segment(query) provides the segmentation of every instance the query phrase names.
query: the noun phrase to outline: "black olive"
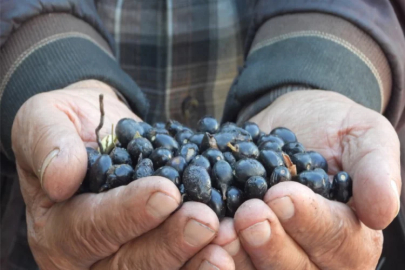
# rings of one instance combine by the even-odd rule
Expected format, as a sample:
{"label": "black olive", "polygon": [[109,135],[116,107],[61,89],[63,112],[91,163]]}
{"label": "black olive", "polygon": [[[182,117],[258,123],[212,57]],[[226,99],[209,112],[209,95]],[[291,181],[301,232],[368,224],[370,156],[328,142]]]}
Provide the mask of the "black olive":
{"label": "black olive", "polygon": [[262,164],[258,161],[254,159],[243,159],[238,161],[235,165],[234,171],[236,179],[238,182],[244,185],[245,183],[250,177],[255,176],[259,176],[266,177],[266,171]]}
{"label": "black olive", "polygon": [[165,129],[166,125],[164,122],[157,122],[153,124],[153,127],[157,129]]}
{"label": "black olive", "polygon": [[208,203],[211,198],[211,179],[206,169],[200,166],[190,165],[184,170],[183,176],[183,182],[185,189],[187,195],[191,200],[204,203]]}
{"label": "black olive", "polygon": [[87,164],[87,168],[86,175],[79,189],[78,193],[90,192],[89,187],[90,183],[89,182],[90,169],[96,161],[100,156],[101,154],[96,150],[90,147],[86,147],[87,157],[88,155]]}
{"label": "black olive", "polygon": [[293,142],[289,143],[286,143],[282,148],[283,151],[290,156],[291,156],[298,153],[303,153],[305,152],[305,148],[301,143],[297,142]]}
{"label": "black olive", "polygon": [[143,137],[144,137],[150,141],[152,141],[152,139],[156,137],[157,134],[164,134],[169,135],[169,132],[165,129],[164,128],[162,129],[153,128],[148,131],[144,133]]}
{"label": "black olive", "polygon": [[189,138],[189,142],[196,144],[199,148],[200,147],[204,136],[206,134],[204,133],[196,133]]}
{"label": "black olive", "polygon": [[341,171],[336,174],[333,179],[332,192],[333,190],[332,195],[331,197],[342,203],[347,203],[352,196],[352,180],[348,173],[343,171]]}
{"label": "black olive", "polygon": [[177,151],[179,147],[178,143],[177,142],[174,138],[169,135],[163,134],[156,134],[156,136],[152,137],[151,140],[152,143],[155,148],[165,148],[173,151]]}
{"label": "black olive", "polygon": [[141,137],[139,137],[130,141],[127,147],[127,150],[132,159],[133,165],[134,163],[135,165],[139,158],[139,157],[141,153],[143,158],[148,158],[152,152],[153,151],[153,147],[150,141],[145,138]]}
{"label": "black olive", "polygon": [[133,179],[134,180],[147,177],[153,175],[154,171],[153,166],[153,162],[148,158],[144,158],[146,159],[141,159],[136,166],[134,170]]}
{"label": "black olive", "polygon": [[279,137],[275,135],[269,134],[265,134],[261,136],[260,136],[258,140],[257,141],[258,146],[259,144],[259,148],[263,147],[263,144],[266,142],[272,142],[279,145],[279,146],[281,149],[284,145],[285,144],[283,140]]}
{"label": "black olive", "polygon": [[299,173],[300,173],[306,170],[311,170],[312,168],[312,161],[310,155],[306,153],[298,153],[291,156],[290,157],[292,162],[296,165],[297,171]]}
{"label": "black olive", "polygon": [[236,164],[236,160],[234,156],[231,152],[223,152],[224,160],[228,162],[231,166],[233,169],[235,164]]}
{"label": "black olive", "polygon": [[276,152],[281,152],[282,150],[282,146],[278,143],[270,141],[265,141],[261,143],[258,148],[260,149],[258,150],[272,150]]}
{"label": "black olive", "polygon": [[263,165],[266,170],[268,175],[271,175],[274,169],[279,166],[283,166],[284,164],[283,160],[280,156],[280,154],[274,151],[270,150],[261,150],[259,156],[259,160]]}
{"label": "black olive", "polygon": [[229,186],[233,185],[234,183],[234,179],[233,170],[231,166],[226,161],[222,160],[216,162],[212,169],[212,184],[220,190],[224,200],[226,199],[226,192]]}
{"label": "black olive", "polygon": [[273,129],[269,134],[276,135],[279,137],[286,143],[296,142],[297,140],[297,138],[295,134],[290,130],[284,127],[280,127]]}
{"label": "black olive", "polygon": [[152,126],[145,122],[139,122],[139,125],[142,126],[143,130],[144,128],[144,134],[146,134],[148,132],[152,129]]}
{"label": "black olive", "polygon": [[107,172],[113,164],[111,159],[109,155],[103,154],[104,155],[100,155],[93,165],[91,166],[89,178],[89,187],[91,192],[98,193],[103,185],[106,183],[107,177]]}
{"label": "black olive", "polygon": [[208,159],[205,157],[201,155],[197,155],[191,160],[190,165],[200,166],[207,170],[208,173],[211,174],[211,165]]}
{"label": "black olive", "polygon": [[168,179],[173,182],[176,186],[180,186],[181,181],[180,176],[177,170],[172,167],[168,166],[163,166],[156,170],[153,175],[155,176],[159,176],[164,177]]}
{"label": "black olive", "polygon": [[320,168],[324,170],[326,172],[328,172],[328,164],[326,160],[320,153],[313,151],[308,151],[307,153],[310,155],[312,163],[312,167],[313,169]]}
{"label": "black olive", "polygon": [[201,152],[203,152],[208,149],[211,148],[213,148],[218,149],[215,137],[211,134],[207,132],[206,132],[203,137],[200,147],[199,147]]}
{"label": "black olive", "polygon": [[182,156],[186,161],[188,164],[199,152],[199,150],[197,145],[193,143],[186,143],[181,146],[177,153],[177,156]]}
{"label": "black olive", "polygon": [[279,166],[275,168],[274,168],[273,172],[270,177],[269,180],[269,186],[271,187],[278,183],[291,180],[291,174],[287,167],[283,166]]}
{"label": "black olive", "polygon": [[222,152],[217,149],[210,148],[203,152],[202,155],[208,159],[212,167],[215,163],[220,160],[224,160],[224,156],[223,156]]}
{"label": "black olive", "polygon": [[175,134],[175,139],[178,143],[180,145],[184,144],[189,142],[190,137],[194,135],[194,133],[190,130],[186,129],[182,129],[184,130],[177,132],[176,136]]}
{"label": "black olive", "polygon": [[267,185],[266,179],[260,176],[252,176],[246,181],[244,191],[244,193],[246,200],[255,198],[263,200],[264,197],[268,189],[268,183]]}
{"label": "black olive", "polygon": [[298,181],[302,184],[306,185],[308,187],[313,191],[318,194],[326,198],[329,198],[330,194],[331,186],[328,175],[321,169],[316,169],[312,171],[304,171],[298,175]]}
{"label": "black olive", "polygon": [[220,130],[218,131],[222,131],[235,130],[235,128],[239,128],[238,127],[236,124],[236,123],[231,122],[227,122],[225,123],[220,126]]}
{"label": "black olive", "polygon": [[143,127],[139,124],[139,123],[132,119],[128,118],[122,118],[117,124],[115,130],[116,135],[123,148],[126,148],[128,144],[134,137],[137,132],[143,137],[144,131]]}
{"label": "black olive", "polygon": [[110,156],[112,160],[113,164],[117,165],[120,164],[125,164],[132,165],[132,162],[130,154],[128,153],[126,149],[117,147],[116,147],[110,152]]}
{"label": "black olive", "polygon": [[200,119],[197,124],[197,131],[202,132],[207,132],[213,134],[217,132],[219,128],[219,125],[217,121],[214,117],[207,116]]}
{"label": "black olive", "polygon": [[257,124],[252,122],[245,122],[242,126],[243,129],[250,133],[251,136],[253,141],[256,142],[258,139],[261,131]]}
{"label": "black olive", "polygon": [[185,188],[183,183],[181,184],[180,184],[179,188],[178,186],[180,194],[183,195],[185,194]]}
{"label": "black olive", "polygon": [[250,134],[243,130],[243,131],[247,133],[248,134],[243,134],[238,131],[226,132],[220,132],[216,134],[214,134],[214,137],[216,141],[218,149],[222,151],[229,151],[229,143],[233,144],[237,142],[252,141],[251,138]]}
{"label": "black olive", "polygon": [[166,164],[166,166],[170,166],[177,170],[181,176],[184,170],[187,165],[187,163],[185,159],[181,156],[176,156],[169,160]]}
{"label": "black olive", "polygon": [[215,212],[217,216],[220,220],[225,217],[226,211],[225,203],[223,200],[221,195],[216,189],[212,188],[211,197],[210,201],[208,202],[208,206]]}
{"label": "black olive", "polygon": [[259,155],[259,150],[256,145],[252,142],[245,141],[243,142],[237,142],[232,146],[234,147],[230,147],[235,158],[238,160],[245,158],[251,158],[256,159]]}
{"label": "black olive", "polygon": [[170,120],[166,123],[165,127],[173,137],[174,136],[179,132],[182,131],[183,127],[182,124],[175,120]]}
{"label": "black olive", "polygon": [[109,190],[110,189],[129,184],[133,178],[134,170],[130,165],[126,164],[123,164],[119,165],[115,165],[111,166],[107,173],[106,187],[107,186]]}
{"label": "black olive", "polygon": [[152,161],[154,166],[155,171],[156,170],[161,167],[165,165],[173,156],[173,154],[171,150],[164,148],[155,148],[149,157]]}
{"label": "black olive", "polygon": [[226,206],[226,216],[231,217],[233,218],[236,212],[239,207],[244,201],[244,196],[243,192],[239,189],[235,187],[231,187],[227,190],[226,197],[227,195]]}

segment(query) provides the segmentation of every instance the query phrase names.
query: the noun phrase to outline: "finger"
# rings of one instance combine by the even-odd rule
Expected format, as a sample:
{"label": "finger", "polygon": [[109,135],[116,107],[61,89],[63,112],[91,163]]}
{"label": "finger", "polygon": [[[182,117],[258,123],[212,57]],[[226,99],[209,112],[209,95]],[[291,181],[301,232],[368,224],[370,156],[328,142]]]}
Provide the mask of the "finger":
{"label": "finger", "polygon": [[273,187],[269,190],[264,199],[274,213],[276,214],[284,229],[305,251],[313,262],[321,269],[325,269],[333,265],[335,269],[371,269],[376,266],[379,257],[381,253],[382,243],[381,231],[373,231],[362,224],[347,205],[325,199],[313,192],[305,186],[292,182],[284,182]]}
{"label": "finger", "polygon": [[[53,106],[53,100],[49,99],[47,95],[39,95],[32,98],[23,105],[17,115],[12,128],[13,148],[16,158],[20,167],[24,170],[34,173],[39,179],[44,190],[51,199],[55,201],[59,201],[64,200],[71,196],[77,189],[86,174],[87,156],[83,142],[79,135],[75,125],[75,119],[69,119],[68,115]],[[64,170],[65,166],[69,166],[69,170]]]}
{"label": "finger", "polygon": [[218,219],[214,212],[207,206],[203,204],[195,202],[187,202],[175,213],[169,218],[162,225],[139,238],[132,241],[121,247],[119,251],[113,256],[101,261],[92,267],[92,269],[102,270],[103,269],[178,269],[210,242],[216,235],[219,225]]}
{"label": "finger", "polygon": [[224,249],[217,245],[211,245],[213,244],[207,246],[197,254],[188,262],[180,269],[186,270],[190,269],[191,270],[197,269],[202,270],[235,270],[235,264],[232,258]]}
{"label": "finger", "polygon": [[[353,204],[357,214],[362,222],[371,228],[376,229],[384,229],[393,219],[398,214],[400,205],[399,192],[401,186],[399,142],[397,134],[389,122],[384,118],[378,114],[367,109],[362,108],[362,110],[355,111],[349,114],[342,130],[349,130],[342,138],[342,167],[353,177]],[[369,117],[363,117],[366,109]],[[362,123],[361,125],[353,126],[353,123]],[[359,115],[361,112],[363,116]]]}
{"label": "finger", "polygon": [[318,269],[309,259],[302,249],[287,235],[276,216],[271,210],[263,201],[257,199],[253,199],[247,201],[239,207],[235,215],[235,228],[238,233],[239,237],[244,248],[249,255],[256,269]]}
{"label": "finger", "polygon": [[233,259],[238,270],[242,270],[255,269],[247,253],[242,247],[234,226],[234,220],[231,218],[225,218],[221,221],[217,237],[213,241],[212,243],[221,246]]}
{"label": "finger", "polygon": [[155,228],[160,224],[174,211],[178,208],[181,198],[177,187],[169,180],[159,177],[150,177],[137,180],[128,185],[113,189],[105,193],[95,194],[82,194],[69,201],[55,205],[47,212],[48,218],[46,224],[41,224],[41,219],[37,220],[37,227],[43,227],[42,232],[47,234],[47,241],[62,248],[59,243],[63,243],[64,256],[68,258],[84,258],[88,260],[77,262],[72,259],[72,263],[77,263],[81,266],[88,267],[93,263],[116,252],[120,246],[137,237]]}

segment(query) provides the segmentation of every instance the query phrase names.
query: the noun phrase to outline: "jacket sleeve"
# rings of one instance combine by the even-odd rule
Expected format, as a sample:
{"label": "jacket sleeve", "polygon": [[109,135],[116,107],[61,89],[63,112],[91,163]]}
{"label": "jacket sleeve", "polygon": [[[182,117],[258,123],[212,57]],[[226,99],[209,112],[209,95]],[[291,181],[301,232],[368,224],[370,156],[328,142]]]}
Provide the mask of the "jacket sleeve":
{"label": "jacket sleeve", "polygon": [[405,102],[405,40],[400,18],[404,18],[405,8],[393,0],[372,1],[368,0],[312,1],[300,0],[292,1],[258,0],[255,7],[254,17],[249,30],[246,43],[245,64],[230,90],[225,106],[223,121],[245,121],[259,112],[284,93],[305,89],[320,89],[338,92],[369,108],[384,113],[394,126],[399,126]]}
{"label": "jacket sleeve", "polygon": [[115,88],[128,102],[133,111],[142,118],[148,110],[148,102],[137,84],[121,69],[114,56],[113,51],[114,43],[108,32],[103,26],[93,0],[0,0],[0,16],[1,20],[0,29],[0,61],[1,65],[0,74],[0,103],[1,123],[0,140],[1,152],[6,155],[8,159],[13,159],[13,154],[11,148],[11,129],[14,118],[18,110],[25,101],[35,94],[62,88],[77,81],[89,79],[96,79],[104,82]]}

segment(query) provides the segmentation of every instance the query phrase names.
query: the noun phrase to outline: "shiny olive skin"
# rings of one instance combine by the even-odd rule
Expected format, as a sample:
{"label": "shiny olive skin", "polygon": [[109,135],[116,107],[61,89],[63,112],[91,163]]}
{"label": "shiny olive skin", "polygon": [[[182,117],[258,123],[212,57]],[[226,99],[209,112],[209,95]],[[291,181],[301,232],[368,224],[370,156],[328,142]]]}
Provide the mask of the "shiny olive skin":
{"label": "shiny olive skin", "polygon": [[172,167],[178,171],[180,175],[182,174],[187,165],[187,163],[185,159],[181,156],[176,156],[169,160],[166,164],[166,166],[168,166]]}
{"label": "shiny olive skin", "polygon": [[89,177],[89,185],[90,191],[96,193],[100,192],[101,187],[106,183],[107,177],[107,172],[113,164],[111,159],[109,155],[103,154],[104,155],[100,155],[93,165],[91,167]]}
{"label": "shiny olive skin", "polygon": [[251,136],[253,141],[256,142],[258,139],[260,135],[260,130],[259,126],[255,123],[251,122],[246,122],[240,127],[242,128],[248,132]]}
{"label": "shiny olive skin", "polygon": [[258,161],[254,159],[240,159],[235,165],[235,169],[234,167],[236,181],[244,185],[245,183],[250,177],[255,176],[259,176],[266,177],[267,175],[266,171],[262,164]]}
{"label": "shiny olive skin", "polygon": [[211,173],[211,165],[208,159],[205,157],[201,155],[197,155],[191,160],[190,165],[200,166],[204,168],[210,175]]}
{"label": "shiny olive skin", "polygon": [[226,201],[226,216],[231,217],[233,218],[236,212],[239,207],[244,201],[244,196],[243,192],[239,189],[235,187],[229,187],[226,193],[227,200]]}
{"label": "shiny olive skin", "polygon": [[238,160],[245,158],[251,158],[256,159],[259,155],[259,150],[257,146],[252,142],[248,141],[243,141],[241,142],[237,142],[233,145],[235,149],[232,149],[232,153],[237,161]]}
{"label": "shiny olive skin", "polygon": [[282,151],[282,147],[279,143],[271,141],[265,141],[261,143],[258,148],[260,149],[258,150],[272,150],[276,152],[280,152]]}
{"label": "shiny olive skin", "polygon": [[316,169],[312,171],[304,171],[298,175],[298,181],[302,184],[306,185],[308,187],[313,191],[318,194],[319,194],[324,197],[329,199],[330,197],[331,184],[329,180],[329,178],[325,171],[321,169]]}
{"label": "shiny olive skin", "polygon": [[311,158],[312,166],[313,169],[320,168],[324,170],[326,172],[328,172],[328,164],[325,158],[319,153],[315,151],[307,151],[307,154],[309,154]]}
{"label": "shiny olive skin", "polygon": [[144,133],[143,137],[151,141],[154,139],[157,134],[163,134],[170,135],[168,131],[169,130],[167,130],[163,128],[159,129],[160,128],[153,128]]}
{"label": "shiny olive skin", "polygon": [[215,117],[207,116],[200,119],[197,124],[197,131],[200,132],[207,132],[213,134],[217,132],[219,128],[219,124]]}
{"label": "shiny olive skin", "polygon": [[269,134],[264,134],[260,136],[257,141],[257,146],[258,144],[259,148],[263,147],[263,143],[268,142],[272,142],[279,145],[280,149],[281,148],[284,146],[285,142],[279,137],[275,135]]}
{"label": "shiny olive skin", "polygon": [[261,162],[266,170],[268,175],[271,175],[274,169],[279,166],[283,166],[284,164],[284,162],[279,153],[271,150],[261,150],[259,156],[258,160]]}
{"label": "shiny olive skin", "polygon": [[159,129],[165,129],[166,125],[166,123],[162,122],[157,122],[153,124],[153,127]]}
{"label": "shiny olive skin", "polygon": [[145,122],[138,122],[140,126],[144,129],[144,134],[145,134],[150,131],[153,127],[149,124]]}
{"label": "shiny olive skin", "polygon": [[126,148],[128,144],[134,137],[137,132],[143,137],[144,131],[143,127],[139,124],[139,123],[132,119],[128,118],[124,118],[118,121],[115,129],[115,133],[117,137],[123,148]]}
{"label": "shiny olive skin", "polygon": [[180,145],[184,144],[189,142],[190,137],[194,135],[194,131],[193,133],[192,131],[187,129],[183,129],[182,131],[177,132],[176,136],[175,134],[175,139],[178,143]]}
{"label": "shiny olive skin", "polygon": [[173,137],[174,136],[179,132],[182,131],[183,127],[183,125],[177,121],[175,120],[170,120],[166,123],[165,127]]}
{"label": "shiny olive skin", "polygon": [[189,138],[189,142],[196,144],[199,148],[200,147],[204,136],[206,134],[204,133],[196,133]]}
{"label": "shiny olive skin", "polygon": [[175,185],[179,187],[181,183],[181,179],[180,175],[178,171],[172,167],[168,166],[163,166],[156,170],[153,174],[154,176],[158,176],[166,178],[173,182]]}
{"label": "shiny olive skin", "polygon": [[164,148],[155,148],[149,157],[152,160],[155,171],[156,170],[161,167],[165,165],[173,156],[173,154],[171,150]]}
{"label": "shiny olive skin", "polygon": [[203,152],[202,155],[208,159],[212,167],[215,163],[220,160],[224,160],[224,157],[221,151],[217,149],[210,148]]}
{"label": "shiny olive skin", "polygon": [[132,160],[130,155],[125,148],[116,147],[110,152],[110,156],[114,165],[123,164],[133,165],[132,164]]}
{"label": "shiny olive skin", "polygon": [[250,199],[254,199],[254,198],[263,200],[264,197],[268,189],[268,185],[266,179],[260,176],[252,176],[246,181],[244,191],[245,198],[246,200]]}
{"label": "shiny olive skin", "polygon": [[347,203],[352,196],[352,180],[350,176],[349,176],[347,172],[341,171],[336,174],[333,179],[332,190],[332,192],[331,197],[332,197],[336,200],[343,203]]}
{"label": "shiny olive skin", "polygon": [[310,170],[313,169],[312,166],[312,160],[309,154],[305,153],[297,153],[291,156],[290,157],[291,161],[295,164],[297,169],[297,173],[300,173],[306,170]]}
{"label": "shiny olive skin", "polygon": [[143,158],[148,158],[154,149],[150,141],[145,138],[141,137],[137,137],[139,138],[135,138],[128,143],[127,150],[128,152],[131,157],[133,164],[136,164],[139,158],[139,157],[141,153]]}
{"label": "shiny olive skin", "polygon": [[86,147],[87,157],[88,155],[87,162],[87,168],[86,175],[78,191],[78,193],[90,192],[89,187],[90,183],[89,181],[90,169],[96,161],[100,156],[101,154],[96,150],[90,147]]}
{"label": "shiny olive skin", "polygon": [[274,129],[270,132],[270,134],[275,135],[279,137],[286,143],[296,142],[297,141],[297,137],[296,136],[292,131],[287,128],[283,127],[279,127]]}
{"label": "shiny olive skin", "polygon": [[132,180],[134,172],[134,170],[130,165],[126,164],[123,164],[119,165],[114,165],[108,170],[107,175],[106,186],[110,189],[129,184]]}
{"label": "shiny olive skin", "polygon": [[207,205],[214,211],[218,218],[220,220],[225,217],[226,212],[226,208],[224,200],[222,198],[221,194],[216,189],[212,188],[211,195],[211,197]]}
{"label": "shiny olive skin", "polygon": [[153,163],[149,158],[146,158],[139,161],[134,170],[133,179],[134,180],[135,180],[146,177],[152,176],[154,172]]}
{"label": "shiny olive skin", "polygon": [[287,167],[283,166],[277,166],[273,171],[269,179],[269,186],[271,187],[278,183],[287,181],[291,181],[291,174]]}
{"label": "shiny olive skin", "polygon": [[234,156],[231,152],[223,152],[224,160],[228,162],[231,166],[233,169],[235,164],[236,164],[236,160]]}
{"label": "shiny olive skin", "polygon": [[291,156],[298,153],[303,153],[305,152],[305,148],[301,143],[297,142],[293,142],[289,143],[286,143],[282,148],[283,151],[290,156]]}
{"label": "shiny olive skin", "polygon": [[190,200],[204,203],[208,203],[211,198],[211,194],[212,190],[211,185],[211,180],[210,176],[205,168],[201,167],[202,166],[189,165],[185,170],[183,174],[183,182],[185,189],[185,191]]}
{"label": "shiny olive skin", "polygon": [[234,179],[233,170],[229,163],[224,160],[221,160],[216,162],[212,169],[212,182],[213,186],[218,188],[221,192],[222,195],[225,200],[226,198],[226,192],[229,186],[234,185]]}
{"label": "shiny olive skin", "polygon": [[171,136],[166,134],[156,134],[156,136],[152,137],[151,141],[154,147],[157,148],[165,148],[169,150],[176,151],[178,150],[179,146],[179,145],[175,139]]}

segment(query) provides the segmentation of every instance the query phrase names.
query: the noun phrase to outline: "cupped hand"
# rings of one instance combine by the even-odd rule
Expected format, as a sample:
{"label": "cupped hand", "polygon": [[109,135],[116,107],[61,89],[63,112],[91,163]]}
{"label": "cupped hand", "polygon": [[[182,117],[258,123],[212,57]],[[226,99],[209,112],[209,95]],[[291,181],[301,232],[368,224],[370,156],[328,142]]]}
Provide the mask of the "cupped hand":
{"label": "cupped hand", "polygon": [[179,206],[181,199],[178,189],[171,181],[160,177],[151,177],[137,180],[128,185],[98,194],[84,194],[73,196],[78,189],[86,173],[87,157],[85,146],[96,146],[95,130],[100,118],[98,95],[104,94],[105,119],[101,137],[110,134],[112,125],[122,118],[127,117],[139,120],[118,98],[110,87],[100,82],[92,81],[82,81],[64,89],[37,95],[29,99],[20,109],[15,118],[12,131],[12,141],[23,197],[27,207],[28,240],[36,261],[41,269],[175,269],[182,267],[192,269],[200,265],[222,269],[234,269],[233,259],[218,245],[208,245],[215,236],[219,226],[217,216],[205,205],[191,202],[183,205],[179,210],[172,214]]}
{"label": "cupped hand", "polygon": [[294,92],[284,95],[250,121],[257,123],[263,131],[268,132],[275,127],[284,126],[295,132],[299,141],[308,149],[320,152],[329,162],[329,174],[332,175],[341,170],[347,171],[353,179],[353,198],[346,204],[328,200],[314,193],[307,187],[295,182],[285,182],[277,184],[269,190],[262,201],[256,199],[247,201],[237,210],[234,220],[226,218],[220,225],[219,234],[214,243],[223,247],[234,259],[238,269],[375,269],[381,252],[383,239],[381,230],[385,228],[399,212],[399,191],[401,187],[399,142],[396,132],[390,123],[381,115],[364,107],[337,93],[311,90]]}

